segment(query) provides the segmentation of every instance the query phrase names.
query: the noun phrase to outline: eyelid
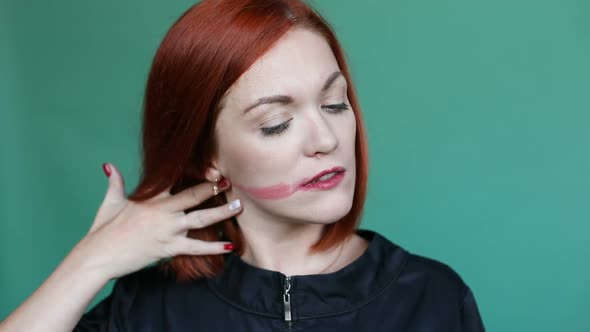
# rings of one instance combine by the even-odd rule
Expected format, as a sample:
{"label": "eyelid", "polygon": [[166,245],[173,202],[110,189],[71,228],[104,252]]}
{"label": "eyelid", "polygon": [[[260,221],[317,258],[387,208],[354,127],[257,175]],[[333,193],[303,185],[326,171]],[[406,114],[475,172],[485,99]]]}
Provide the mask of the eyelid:
{"label": "eyelid", "polygon": [[284,114],[277,114],[270,117],[268,117],[259,122],[257,127],[260,128],[270,128],[275,127],[283,123],[291,120],[293,118],[288,115]]}
{"label": "eyelid", "polygon": [[[349,105],[345,102],[340,102],[342,103],[334,104],[322,105],[321,108],[329,109],[332,113],[339,113],[345,110],[346,110],[350,109],[350,105]],[[278,127],[285,123],[289,122],[293,119],[292,117],[287,120],[282,122],[279,124],[272,126],[268,126],[264,127],[264,123],[265,124],[274,120],[278,118],[281,118],[281,115],[276,115],[266,120],[261,123],[261,129],[265,129],[274,128]]]}
{"label": "eyelid", "polygon": [[[259,133],[264,137],[276,136],[280,135],[288,129],[293,118],[293,116],[287,120],[279,124],[274,126],[264,127],[259,128]],[[322,105],[321,108],[330,110],[329,113],[338,114],[350,109],[350,105],[345,102],[340,102],[342,103],[334,104]],[[263,123],[263,124],[272,120],[280,116],[275,116],[268,120]]]}
{"label": "eyelid", "polygon": [[345,110],[349,110],[350,109],[350,105],[349,105],[345,102],[341,102],[343,103],[335,104],[323,105],[322,108],[325,108],[330,110],[334,112],[332,113],[339,113]]}
{"label": "eyelid", "polygon": [[290,122],[294,119],[292,118],[289,119],[275,126],[265,127],[260,128],[259,131],[263,137],[266,137],[278,135],[282,134],[290,125]]}

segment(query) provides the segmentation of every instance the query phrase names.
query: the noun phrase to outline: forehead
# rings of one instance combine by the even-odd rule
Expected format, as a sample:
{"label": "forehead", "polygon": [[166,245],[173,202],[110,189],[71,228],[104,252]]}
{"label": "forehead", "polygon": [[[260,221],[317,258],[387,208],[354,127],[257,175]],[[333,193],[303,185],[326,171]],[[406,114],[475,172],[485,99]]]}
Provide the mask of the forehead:
{"label": "forehead", "polygon": [[227,103],[235,106],[242,105],[263,96],[277,94],[293,95],[317,92],[321,89],[325,81],[331,74],[339,69],[338,64],[326,40],[319,34],[303,29],[295,29],[288,32],[266,53],[253,64],[236,82],[229,90],[226,97]]}

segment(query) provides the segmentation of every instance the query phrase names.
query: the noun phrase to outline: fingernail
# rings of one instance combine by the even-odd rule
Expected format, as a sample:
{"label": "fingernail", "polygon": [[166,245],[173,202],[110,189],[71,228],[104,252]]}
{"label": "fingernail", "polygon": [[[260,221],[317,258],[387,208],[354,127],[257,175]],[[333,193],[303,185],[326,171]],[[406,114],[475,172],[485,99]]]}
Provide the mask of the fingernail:
{"label": "fingernail", "polygon": [[225,188],[229,186],[229,181],[227,179],[223,178],[219,183],[219,185],[220,187],[225,189]]}
{"label": "fingernail", "polygon": [[230,211],[234,211],[240,208],[241,207],[241,203],[239,199],[236,199],[230,203],[229,208]]}
{"label": "fingernail", "polygon": [[230,244],[225,244],[224,247],[225,250],[234,250],[235,248],[233,243],[228,243]]}
{"label": "fingernail", "polygon": [[107,163],[103,163],[102,168],[103,166],[103,170],[107,177],[110,177],[111,173],[111,168],[109,164]]}

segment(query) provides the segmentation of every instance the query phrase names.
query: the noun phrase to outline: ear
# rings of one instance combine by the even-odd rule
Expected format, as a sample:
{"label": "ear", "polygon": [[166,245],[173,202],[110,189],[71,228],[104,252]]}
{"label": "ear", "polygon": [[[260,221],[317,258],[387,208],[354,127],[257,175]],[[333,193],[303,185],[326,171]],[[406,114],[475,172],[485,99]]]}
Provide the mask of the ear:
{"label": "ear", "polygon": [[221,172],[218,170],[216,166],[209,166],[205,171],[205,176],[207,180],[211,182],[215,182],[215,180],[220,181],[222,178]]}

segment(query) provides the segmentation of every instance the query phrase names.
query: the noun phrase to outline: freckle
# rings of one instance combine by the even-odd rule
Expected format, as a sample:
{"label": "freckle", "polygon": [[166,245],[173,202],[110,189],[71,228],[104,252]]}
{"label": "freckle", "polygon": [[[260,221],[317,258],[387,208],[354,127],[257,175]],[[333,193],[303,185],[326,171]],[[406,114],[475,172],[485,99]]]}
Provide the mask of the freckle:
{"label": "freckle", "polygon": [[280,184],[274,185],[266,187],[246,187],[238,185],[233,185],[237,188],[243,190],[254,197],[260,199],[280,199],[288,197],[292,195],[293,191],[290,185],[282,183]]}

